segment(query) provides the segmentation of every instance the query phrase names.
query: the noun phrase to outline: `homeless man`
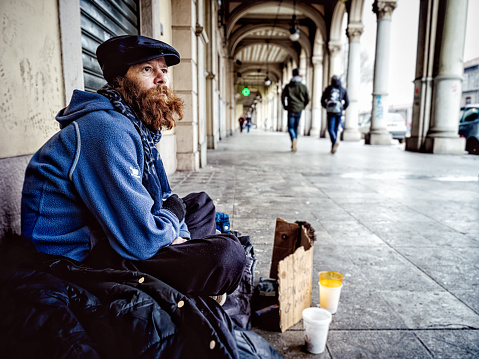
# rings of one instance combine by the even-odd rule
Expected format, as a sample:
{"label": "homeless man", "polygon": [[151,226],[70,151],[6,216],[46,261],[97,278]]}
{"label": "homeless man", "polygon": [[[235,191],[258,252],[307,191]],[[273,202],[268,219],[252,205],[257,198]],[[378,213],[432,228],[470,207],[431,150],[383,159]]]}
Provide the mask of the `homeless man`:
{"label": "homeless man", "polygon": [[31,239],[38,252],[68,257],[94,267],[136,270],[153,275],[183,293],[220,298],[234,290],[240,281],[245,263],[245,251],[234,235],[216,234],[215,209],[213,202],[204,192],[190,194],[182,199],[171,191],[163,164],[156,146],[161,137],[161,129],[172,129],[183,114],[183,101],[171,91],[167,68],[180,63],[178,51],[166,43],[145,37],[128,35],[109,39],[97,48],[97,57],[108,84],[93,94],[75,90],[69,105],[56,116],[61,128],[32,158],[27,168],[22,195],[22,234]]}

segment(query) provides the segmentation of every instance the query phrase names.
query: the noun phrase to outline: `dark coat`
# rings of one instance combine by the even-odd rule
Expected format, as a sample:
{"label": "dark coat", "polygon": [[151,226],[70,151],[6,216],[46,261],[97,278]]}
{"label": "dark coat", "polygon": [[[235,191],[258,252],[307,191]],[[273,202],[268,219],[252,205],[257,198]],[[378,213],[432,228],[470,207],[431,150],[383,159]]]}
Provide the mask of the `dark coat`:
{"label": "dark coat", "polygon": [[[308,104],[310,100],[309,93],[306,86],[300,82],[299,78],[293,78],[290,83],[286,85],[282,92],[281,98],[283,107],[287,111],[295,113],[300,113]],[[287,103],[285,102],[287,98]]]}
{"label": "dark coat", "polygon": [[70,359],[175,358],[234,358],[245,359],[282,358],[266,341],[253,331],[237,328],[223,309],[210,297],[186,296],[154,277],[137,271],[107,269],[99,270],[92,269],[66,257],[37,254],[32,244],[16,236],[11,241],[0,240],[0,352],[2,358]]}
{"label": "dark coat", "polygon": [[334,88],[338,88],[340,91],[340,101],[342,101],[343,105],[343,110],[346,110],[350,103],[348,94],[347,90],[343,87],[341,86],[341,82],[338,78],[333,78],[331,85],[327,86],[322,95],[321,100],[321,107],[326,108],[327,103],[330,96],[331,90]]}
{"label": "dark coat", "polygon": [[0,352],[4,358],[157,358],[219,358],[239,358],[231,321],[224,311],[211,298],[187,297],[154,277],[138,272],[123,270],[93,270],[64,257],[41,256],[40,264],[24,266],[10,266],[3,260],[0,265],[0,334]]}

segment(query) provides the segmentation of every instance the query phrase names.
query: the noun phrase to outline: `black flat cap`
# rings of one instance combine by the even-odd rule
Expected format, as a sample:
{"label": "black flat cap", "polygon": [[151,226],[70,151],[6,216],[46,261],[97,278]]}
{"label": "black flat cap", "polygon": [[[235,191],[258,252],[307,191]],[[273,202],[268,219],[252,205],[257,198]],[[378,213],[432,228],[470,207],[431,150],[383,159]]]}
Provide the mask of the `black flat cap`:
{"label": "black flat cap", "polygon": [[104,78],[111,84],[117,76],[124,76],[131,65],[137,64],[160,57],[164,57],[167,66],[172,66],[180,63],[180,55],[173,47],[168,44],[158,40],[138,35],[123,35],[125,36],[112,37],[97,47],[96,51],[97,59],[102,69]]}

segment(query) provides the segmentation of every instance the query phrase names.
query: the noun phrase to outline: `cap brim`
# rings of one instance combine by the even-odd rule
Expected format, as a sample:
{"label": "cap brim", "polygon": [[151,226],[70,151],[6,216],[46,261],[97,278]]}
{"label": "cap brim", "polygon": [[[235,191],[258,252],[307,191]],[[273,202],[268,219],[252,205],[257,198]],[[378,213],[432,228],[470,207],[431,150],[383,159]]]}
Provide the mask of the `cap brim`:
{"label": "cap brim", "polygon": [[181,62],[180,61],[180,60],[176,55],[172,54],[156,54],[141,59],[136,61],[129,62],[125,63],[129,66],[130,66],[146,62],[150,60],[152,60],[156,58],[163,57],[165,60],[165,62],[168,67],[176,65]]}

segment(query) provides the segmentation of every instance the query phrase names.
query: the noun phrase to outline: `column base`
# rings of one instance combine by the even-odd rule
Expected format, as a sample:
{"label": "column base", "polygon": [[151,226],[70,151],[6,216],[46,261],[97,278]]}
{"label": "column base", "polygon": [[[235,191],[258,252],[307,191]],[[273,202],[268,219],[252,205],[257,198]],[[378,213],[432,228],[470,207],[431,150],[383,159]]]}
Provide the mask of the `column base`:
{"label": "column base", "polygon": [[319,137],[319,128],[311,128],[309,135],[313,137]]}
{"label": "column base", "polygon": [[199,170],[199,166],[200,162],[199,153],[197,150],[196,152],[190,153],[177,153],[177,170],[182,171],[195,171]]}
{"label": "column base", "polygon": [[376,133],[369,133],[365,134],[365,144],[372,145],[391,145],[392,139],[392,135],[388,132],[378,132]]}
{"label": "column base", "polygon": [[207,145],[206,141],[201,144],[198,145],[199,149],[200,155],[199,153],[200,163],[200,168],[205,168],[207,164]]}
{"label": "column base", "polygon": [[210,149],[215,149],[217,148],[218,138],[215,137],[217,136],[211,135],[207,135],[207,148]]}
{"label": "column base", "polygon": [[345,129],[341,134],[341,140],[344,141],[349,141],[353,142],[354,141],[356,142],[361,140],[361,133],[356,129]]}
{"label": "column base", "polygon": [[425,143],[425,152],[429,153],[438,154],[446,154],[463,155],[465,152],[465,138],[460,137],[452,138],[431,137],[427,137]]}
{"label": "column base", "polygon": [[414,152],[418,152],[422,151],[422,149],[424,138],[416,137],[418,136],[414,137],[411,136],[406,138],[405,150],[407,151]]}

